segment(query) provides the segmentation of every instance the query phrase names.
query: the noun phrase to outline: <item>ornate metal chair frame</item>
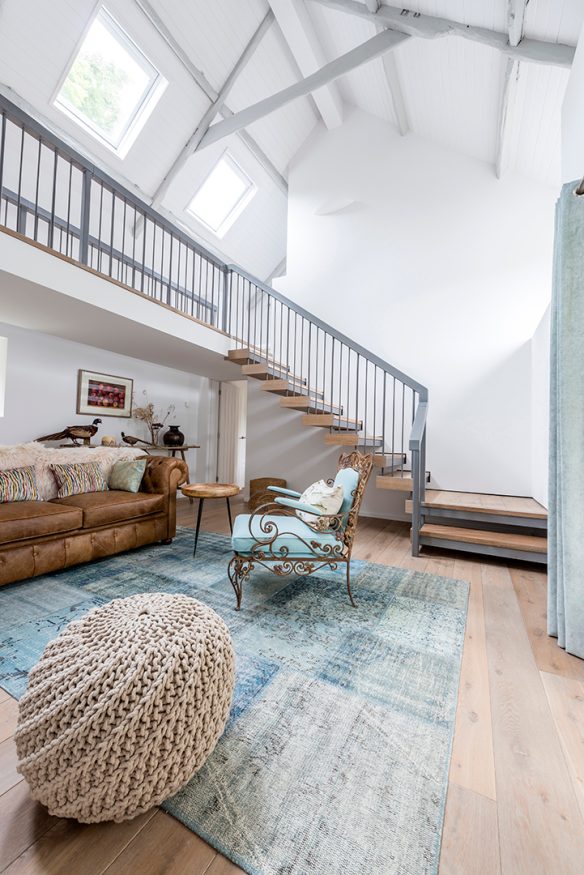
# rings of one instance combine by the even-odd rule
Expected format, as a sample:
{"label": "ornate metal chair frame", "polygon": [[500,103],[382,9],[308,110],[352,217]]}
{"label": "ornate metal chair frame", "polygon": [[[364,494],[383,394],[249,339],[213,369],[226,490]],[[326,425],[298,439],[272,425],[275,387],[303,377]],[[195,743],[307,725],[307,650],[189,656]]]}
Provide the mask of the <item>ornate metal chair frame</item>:
{"label": "ornate metal chair frame", "polygon": [[[319,512],[314,507],[299,503],[300,493],[275,487],[268,488],[281,495],[274,500],[257,508],[249,517],[249,532],[255,543],[249,551],[239,553],[235,551],[228,567],[228,576],[236,595],[238,611],[241,607],[244,582],[248,580],[254,567],[260,565],[279,576],[297,575],[302,576],[311,574],[325,567],[335,571],[341,563],[345,563],[347,592],[352,606],[357,607],[351,591],[350,568],[351,555],[361,501],[373,466],[373,456],[353,452],[341,454],[337,469],[352,468],[358,473],[357,487],[352,492],[353,500],[348,510],[335,515]],[[279,517],[296,517],[297,510],[328,518],[327,529],[319,529],[317,525],[305,523],[315,534],[315,539],[306,540],[296,533],[281,529],[273,519],[274,513]],[[308,552],[295,555],[287,545],[274,546],[277,539],[283,535],[297,539]],[[335,534],[335,543],[319,543],[318,536]],[[253,535],[255,519],[261,537]],[[328,485],[333,485],[334,480],[327,480]]]}

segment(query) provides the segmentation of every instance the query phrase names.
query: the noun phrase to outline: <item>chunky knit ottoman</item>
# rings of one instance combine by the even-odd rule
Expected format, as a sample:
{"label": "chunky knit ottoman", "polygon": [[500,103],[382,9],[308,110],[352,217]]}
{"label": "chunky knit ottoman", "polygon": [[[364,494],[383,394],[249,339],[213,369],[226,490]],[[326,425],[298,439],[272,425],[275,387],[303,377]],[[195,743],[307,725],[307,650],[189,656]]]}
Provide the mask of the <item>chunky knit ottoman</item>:
{"label": "chunky knit ottoman", "polygon": [[227,626],[214,611],[189,596],[160,594],[139,595],[110,602],[68,625],[46,648],[38,664],[31,671],[27,690],[20,702],[16,742],[19,761],[18,769],[29,783],[33,797],[45,805],[51,814],[89,822],[131,819],[174,793],[202,766],[221,736],[229,713],[234,683],[234,654]]}

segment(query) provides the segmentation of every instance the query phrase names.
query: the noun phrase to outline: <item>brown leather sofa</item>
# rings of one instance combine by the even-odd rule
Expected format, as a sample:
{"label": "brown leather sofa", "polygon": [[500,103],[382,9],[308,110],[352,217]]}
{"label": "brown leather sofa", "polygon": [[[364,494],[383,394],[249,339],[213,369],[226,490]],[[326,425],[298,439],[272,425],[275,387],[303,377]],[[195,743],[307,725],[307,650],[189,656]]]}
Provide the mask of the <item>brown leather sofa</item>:
{"label": "brown leather sofa", "polygon": [[47,501],[25,501],[0,504],[0,585],[36,576],[159,541],[169,543],[176,534],[176,488],[188,479],[188,467],[178,459],[155,456],[149,457],[139,493],[132,493],[116,490],[83,494]]}

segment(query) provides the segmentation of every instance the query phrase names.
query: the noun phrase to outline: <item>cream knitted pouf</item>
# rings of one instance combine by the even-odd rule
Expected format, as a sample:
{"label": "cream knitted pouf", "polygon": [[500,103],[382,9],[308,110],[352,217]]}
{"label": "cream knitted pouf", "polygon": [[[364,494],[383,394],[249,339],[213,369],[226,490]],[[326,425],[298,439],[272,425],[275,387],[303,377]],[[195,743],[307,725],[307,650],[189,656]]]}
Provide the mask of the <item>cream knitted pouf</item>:
{"label": "cream knitted pouf", "polygon": [[30,674],[27,691],[20,702],[16,741],[20,772],[29,783],[33,797],[45,805],[51,814],[89,822],[130,819],[177,792],[204,763],[223,731],[229,713],[234,684],[234,654],[227,626],[213,610],[190,597],[155,593],[114,600],[68,625],[48,646]]}

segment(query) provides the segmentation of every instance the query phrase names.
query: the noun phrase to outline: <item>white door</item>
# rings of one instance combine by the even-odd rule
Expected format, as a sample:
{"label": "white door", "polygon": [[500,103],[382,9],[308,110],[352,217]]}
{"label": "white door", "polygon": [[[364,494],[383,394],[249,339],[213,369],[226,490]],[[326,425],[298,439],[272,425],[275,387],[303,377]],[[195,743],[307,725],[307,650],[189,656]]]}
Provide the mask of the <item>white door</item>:
{"label": "white door", "polygon": [[243,488],[245,484],[247,406],[247,381],[230,381],[220,383],[219,413],[218,470],[218,481],[224,483],[234,483]]}

